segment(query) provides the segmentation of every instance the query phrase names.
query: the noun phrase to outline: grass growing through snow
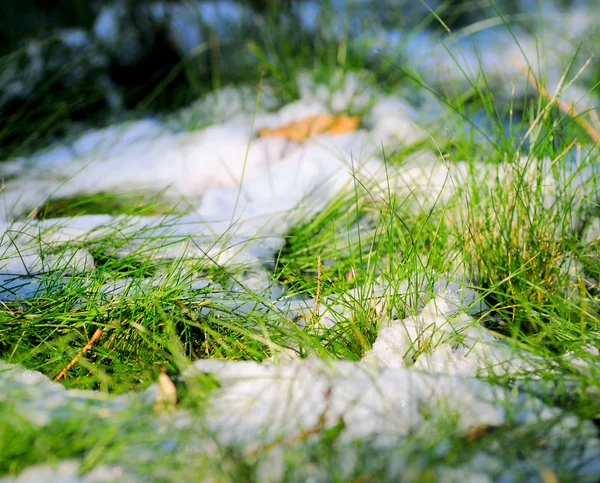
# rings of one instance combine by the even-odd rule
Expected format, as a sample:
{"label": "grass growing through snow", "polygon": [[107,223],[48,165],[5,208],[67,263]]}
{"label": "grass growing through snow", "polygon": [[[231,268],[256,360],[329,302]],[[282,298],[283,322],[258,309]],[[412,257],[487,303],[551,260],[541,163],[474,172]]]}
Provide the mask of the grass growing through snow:
{"label": "grass growing through snow", "polygon": [[[187,240],[167,237],[164,229],[178,222],[180,215],[122,196],[110,207],[105,195],[81,201],[56,200],[37,212],[38,217],[92,213],[101,204],[106,212],[163,216],[153,227],[128,229],[128,218],[104,232],[50,248],[58,253],[86,248],[94,258],[96,270],[73,274],[58,272],[41,276],[43,289],[32,299],[5,302],[0,310],[0,360],[24,365],[54,377],[78,355],[99,328],[102,334],[68,371],[65,386],[117,393],[142,390],[157,380],[162,369],[174,378],[196,358],[212,358],[262,361],[286,348],[303,357],[310,355],[358,360],[370,347],[384,318],[402,318],[416,313],[441,275],[462,280],[479,291],[489,308],[477,320],[544,360],[535,372],[515,381],[526,385],[533,376],[548,382],[547,391],[539,394],[548,404],[566,408],[588,419],[598,418],[598,356],[585,348],[600,345],[600,317],[597,280],[600,275],[598,234],[592,230],[599,215],[597,176],[598,149],[573,116],[558,109],[555,100],[529,93],[522,107],[522,116],[505,129],[506,113],[498,112],[484,76],[470,80],[471,96],[446,99],[452,108],[444,111],[444,125],[431,127],[433,142],[422,145],[451,173],[463,173],[463,183],[454,191],[450,176],[439,193],[411,186],[352,184],[315,215],[308,213],[289,232],[267,280],[258,280],[252,266],[222,266],[215,255],[199,257]],[[18,415],[9,401],[0,411],[0,454],[7,455],[0,472],[16,473],[31,464],[65,458],[82,459],[84,472],[100,462],[122,464],[126,450],[142,440],[163,448],[169,441],[153,434],[152,413],[146,406],[137,420],[128,412],[111,416],[81,413],[69,416],[66,425],[51,425],[42,432]],[[405,460],[408,479],[436,479],[440,467],[458,465],[458,455],[475,455],[486,445],[510,448],[506,459],[523,457],[537,442],[517,431],[517,423],[469,438],[456,434],[451,417],[428,427],[429,433],[412,435],[389,454],[378,453],[367,443],[355,444],[359,462],[349,476],[390,477],[390,461]],[[219,448],[220,462],[185,449],[194,437],[182,433],[165,456],[147,458],[142,469],[152,475],[164,470],[167,479],[208,473],[224,479],[260,479],[260,455],[246,456],[235,448]],[[290,479],[310,474],[311,463],[331,474],[349,448],[338,444],[336,429],[319,428],[318,438],[283,447]],[[180,407],[199,412],[215,381],[203,380],[197,383],[179,383]],[[298,67],[288,55],[268,54],[292,62],[291,67],[274,65],[264,51],[260,56],[267,71],[291,97]],[[461,126],[473,112],[473,101],[490,119],[486,139],[458,129],[446,135],[447,126]],[[415,169],[410,148],[384,154],[391,179],[397,171]],[[189,256],[163,259],[159,253],[181,242],[190,248]],[[450,451],[437,455],[438,442],[449,440]],[[564,356],[569,351],[585,361],[580,367]],[[228,245],[227,235],[210,241],[217,248]],[[524,477],[539,474],[540,468],[524,468]],[[294,299],[302,301],[292,309],[283,302]],[[344,59],[337,44],[336,66]],[[514,384],[515,380],[497,379],[499,384]],[[284,291],[273,296],[280,283]]]}

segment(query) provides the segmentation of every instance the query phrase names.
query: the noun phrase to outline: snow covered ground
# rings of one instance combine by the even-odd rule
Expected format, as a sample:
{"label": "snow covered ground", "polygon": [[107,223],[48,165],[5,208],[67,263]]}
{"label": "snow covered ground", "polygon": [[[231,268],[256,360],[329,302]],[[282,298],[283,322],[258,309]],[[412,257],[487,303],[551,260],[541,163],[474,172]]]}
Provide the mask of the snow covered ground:
{"label": "snow covered ground", "polygon": [[[347,445],[345,462],[349,475],[354,468],[352,442],[365,441],[381,452],[419,434],[426,435],[453,415],[456,426],[453,430],[463,434],[482,428],[498,428],[511,424],[534,432],[545,445],[532,449],[526,460],[505,461],[501,448],[481,452],[480,456],[454,468],[436,467],[436,474],[452,481],[495,481],[497,477],[514,479],[536,468],[551,471],[557,465],[570,468],[583,481],[594,481],[599,471],[600,442],[593,425],[545,406],[533,398],[471,378],[422,372],[403,368],[377,367],[364,363],[334,362],[310,359],[278,365],[211,360],[197,361],[184,377],[188,379],[199,373],[212,373],[220,383],[220,388],[215,390],[205,417],[200,421],[187,412],[180,412],[156,422],[156,431],[166,436],[160,448],[137,444],[137,451],[127,451],[117,467],[102,465],[86,475],[78,477],[79,465],[75,462],[35,466],[16,478],[5,478],[0,481],[103,481],[122,476],[136,482],[135,468],[156,451],[169,452],[169,440],[190,432],[199,436],[185,449],[191,453],[198,451],[219,458],[215,448],[241,443],[247,454],[267,450],[273,442],[289,442],[309,436],[315,429],[330,428],[343,424],[338,444]],[[0,394],[18,396],[20,412],[41,428],[54,421],[85,414],[118,419],[136,407],[139,412],[143,404],[150,405],[158,392],[156,386],[137,396],[108,397],[84,391],[69,391],[38,373],[1,363]],[[282,481],[280,454],[274,450],[260,470],[268,481]]]}
{"label": "snow covered ground", "polygon": [[[157,259],[208,258],[223,266],[242,263],[255,271],[249,286],[270,298],[275,307],[288,309],[291,319],[314,306],[314,299],[285,298],[281,287],[269,286],[268,267],[284,243],[283,235],[302,215],[318,213],[336,193],[358,181],[374,189],[392,189],[425,210],[455,194],[467,176],[475,176],[466,163],[449,164],[424,150],[400,167],[385,166],[381,154],[383,150],[413,143],[427,135],[408,114],[413,111],[402,99],[384,96],[373,88],[363,89],[359,76],[347,76],[343,89],[332,94],[305,77],[300,100],[273,113],[261,107],[255,115],[252,104],[244,101],[245,91],[223,90],[193,108],[199,111],[226,105],[228,110],[221,122],[197,131],[186,131],[172,121],[142,120],[87,133],[72,142],[56,145],[28,159],[9,164],[12,174],[0,196],[3,223],[1,228],[0,297],[6,301],[24,300],[44,291],[43,273],[59,271],[67,284],[70,274],[94,271],[94,260],[85,248],[52,252],[54,246],[117,232],[130,241],[121,247],[123,256],[145,243],[143,232],[161,237],[152,254]],[[536,359],[498,340],[472,317],[486,308],[480,295],[460,281],[441,275],[432,298],[424,293],[418,315],[392,320],[381,317],[378,338],[361,362],[297,360],[292,352],[275,355],[278,364],[205,360],[195,362],[183,378],[211,373],[221,384],[212,394],[204,423],[220,444],[239,444],[251,453],[276,441],[312,432],[316,426],[332,427],[343,420],[342,443],[359,439],[384,447],[450,413],[456,414],[457,431],[465,433],[477,427],[499,427],[510,422],[533,428],[545,421],[562,419],[544,438],[551,444],[532,453],[532,461],[552,468],[554,450],[567,448],[574,468],[592,482],[600,470],[600,444],[592,424],[549,408],[533,397],[484,382],[474,376],[492,373],[502,375],[530,369]],[[109,398],[95,393],[67,390],[40,374],[4,363],[0,372],[0,401],[19,399],[18,411],[41,427],[73,410],[123,412],[133,404],[151,404],[157,394],[156,386],[143,393]],[[185,215],[131,217],[94,215],[36,221],[22,217],[49,198],[121,191],[146,188],[174,199],[185,198],[191,207]],[[338,112],[351,106],[368,111],[358,131],[336,135],[320,134],[300,143],[276,137],[258,137],[258,130],[330,112],[332,104]],[[79,468],[66,463],[56,469],[34,468],[15,481],[65,478]],[[466,466],[462,475],[472,479],[483,470],[503,465],[488,454]],[[502,179],[503,172],[482,164],[477,175]],[[382,281],[370,300],[376,305],[391,288]],[[100,468],[81,481],[99,481],[113,470]],[[190,292],[211,282],[191,275],[188,280]],[[321,324],[332,326],[336,321],[328,316],[329,304],[323,304]],[[197,423],[181,415],[169,424],[191,427]],[[104,287],[111,294],[125,289],[122,281]],[[169,283],[159,277],[135,285]],[[516,467],[503,470],[508,477]],[[276,464],[268,472],[276,475]]]}
{"label": "snow covered ground", "polygon": [[[207,260],[222,267],[245,266],[244,285],[267,302],[261,310],[288,314],[289,320],[301,324],[317,304],[323,327],[332,328],[340,316],[352,317],[349,301],[360,299],[352,289],[335,300],[286,295],[284,286],[271,283],[270,270],[291,226],[318,213],[341,191],[359,184],[368,187],[375,199],[392,193],[423,212],[461,195],[461,188],[475,179],[492,187],[511,177],[511,168],[467,161],[448,162],[429,149],[415,152],[399,167],[384,163],[383,155],[430,137],[421,124],[436,111],[427,103],[421,113],[402,98],[383,94],[363,73],[344,76],[334,93],[307,74],[299,79],[300,100],[279,108],[267,86],[260,94],[255,108],[255,92],[250,88],[221,89],[167,119],[145,119],[91,131],[52,146],[26,159],[9,160],[0,165],[7,180],[0,194],[0,302],[18,303],[59,289],[73,275],[93,274],[97,264],[86,245],[107,236],[123,239],[117,255],[123,257],[142,248],[149,258],[166,261]],[[530,451],[527,463],[515,460],[510,466],[495,452],[485,452],[458,469],[440,468],[437,476],[453,481],[493,481],[495,477],[518,478],[524,466],[549,469],[567,464],[584,481],[596,481],[600,473],[600,440],[592,423],[548,406],[515,385],[511,390],[485,381],[480,376],[505,376],[534,369],[539,359],[499,339],[476,320],[487,308],[482,294],[473,289],[459,270],[452,274],[440,273],[431,290],[418,289],[414,312],[388,317],[383,309],[386,295],[415,296],[406,280],[393,285],[381,277],[362,300],[376,307],[378,334],[371,350],[359,362],[299,359],[293,347],[278,351],[267,362],[198,360],[182,376],[183,381],[210,373],[220,385],[211,393],[204,420],[181,410],[156,423],[158,431],[176,438],[180,431],[208,431],[214,439],[194,442],[203,451],[212,445],[240,445],[247,454],[269,449],[274,442],[299,440],[319,430],[340,426],[340,445],[362,440],[379,448],[390,447],[455,415],[456,431],[465,435],[476,429],[517,425],[537,434],[545,443]],[[39,428],[84,412],[113,418],[139,407],[151,407],[160,393],[158,386],[116,397],[97,392],[68,390],[39,373],[0,360],[0,402],[8,403]],[[145,189],[176,203],[185,199],[186,213],[154,216],[92,215],[38,220],[27,215],[50,199]],[[136,481],[135,467],[155,449],[149,444],[142,455],[124,454],[125,476],[120,467],[100,466],[79,477],[79,462],[62,462],[58,467],[34,466],[12,481],[104,481],[121,476]],[[313,116],[343,112],[364,113],[358,131],[310,136],[304,143],[258,135],[261,129],[278,127]],[[481,63],[501,79],[513,78],[518,70],[506,60],[522,51],[506,36],[491,46],[482,38],[483,59],[467,49],[458,60],[475,72]],[[198,24],[189,21],[188,3],[151,4],[152,15],[167,22],[184,54],[199,45],[203,37]],[[444,49],[419,36],[410,43],[433,83],[460,77],[456,64],[439,61]],[[170,283],[165,273],[138,279],[107,280],[101,291],[110,296]],[[98,42],[119,44],[119,5],[102,10],[93,29]],[[219,8],[208,2],[195,13],[227,25],[240,22],[243,14],[233,2],[223,2]],[[551,31],[556,34],[590,28],[591,17],[577,14]],[[191,298],[214,281],[191,271],[184,276]],[[581,190],[595,171],[578,172],[581,182],[573,182],[574,202],[592,194]],[[279,462],[276,449],[262,472],[277,482]],[[306,2],[301,13],[306,28],[316,25],[314,4]],[[254,310],[230,296],[218,301],[242,314]],[[533,62],[537,45],[525,32],[516,32],[526,41],[521,45]],[[544,201],[549,204],[560,194],[549,180]],[[580,100],[582,93],[572,89],[566,98]],[[561,71],[549,74],[558,83]],[[506,84],[512,92],[525,87]]]}

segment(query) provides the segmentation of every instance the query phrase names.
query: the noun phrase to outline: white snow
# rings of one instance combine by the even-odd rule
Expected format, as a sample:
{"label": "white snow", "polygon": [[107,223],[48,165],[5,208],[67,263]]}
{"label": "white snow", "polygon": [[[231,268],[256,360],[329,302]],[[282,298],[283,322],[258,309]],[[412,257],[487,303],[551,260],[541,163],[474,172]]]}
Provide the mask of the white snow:
{"label": "white snow", "polygon": [[[52,251],[57,245],[84,241],[101,243],[104,236],[126,238],[117,255],[122,256],[141,250],[155,259],[201,259],[222,265],[241,264],[264,276],[261,266],[268,265],[284,243],[283,236],[301,214],[316,213],[340,190],[353,185],[355,178],[371,187],[375,196],[389,188],[403,197],[410,197],[416,209],[427,209],[452,197],[468,177],[479,176],[491,184],[509,175],[481,164],[475,171],[466,162],[445,163],[428,151],[417,152],[400,167],[384,166],[380,150],[410,145],[427,135],[415,122],[415,110],[400,98],[382,95],[365,81],[365,73],[334,77],[335,95],[305,74],[299,80],[301,99],[274,112],[254,111],[254,103],[243,100],[253,97],[243,88],[237,96],[230,89],[217,93],[165,122],[147,119],[87,132],[68,144],[58,145],[33,156],[0,193],[0,209],[3,213],[0,272],[12,278],[4,280],[3,297],[8,300],[39,293],[40,282],[31,276],[58,271],[62,276],[94,270],[94,263],[86,249]],[[423,309],[424,299],[420,297],[419,315],[393,321],[380,319],[381,335],[367,359],[384,366],[402,367],[410,364],[436,371],[474,375],[478,371],[511,357],[470,315],[483,309],[474,292],[441,275],[433,291],[439,295]],[[134,190],[152,190],[176,198],[184,197],[193,211],[186,215],[133,217],[127,216],[91,215],[35,221],[8,221],[54,197]],[[314,136],[302,144],[278,138],[255,136],[260,127],[275,127],[310,116],[348,108],[368,109],[361,130],[335,136],[325,134]],[[196,131],[182,130],[197,111],[228,109],[220,122]],[[323,326],[334,325],[340,316],[331,311],[342,301],[328,301],[321,309]],[[312,301],[286,300],[287,311],[295,307],[301,314]],[[125,290],[122,280],[115,287],[108,281],[105,288],[111,295]],[[441,344],[433,355],[418,346],[424,344]],[[271,301],[277,303],[280,287],[272,287]],[[384,297],[390,288],[380,285],[377,297]],[[226,303],[243,310],[233,299]],[[140,286],[162,282],[146,280]],[[234,101],[227,109],[227,98]]]}
{"label": "white snow", "polygon": [[[248,270],[238,278],[241,285],[222,286],[193,271],[183,270],[176,282],[240,314],[277,311],[302,326],[316,303],[308,297],[287,297],[282,286],[272,282],[268,271],[288,229],[303,215],[316,214],[332,197],[358,180],[378,195],[388,189],[401,198],[409,197],[416,210],[427,210],[456,196],[466,180],[477,177],[493,191],[497,183],[509,183],[515,166],[490,167],[439,159],[435,150],[416,152],[400,167],[384,166],[382,154],[429,138],[428,131],[417,123],[424,117],[400,96],[383,96],[368,73],[331,75],[327,87],[305,74],[298,79],[300,99],[275,111],[276,99],[268,87],[261,93],[256,113],[254,89],[222,89],[165,120],[145,119],[90,131],[69,142],[59,143],[27,159],[10,160],[2,165],[5,184],[0,191],[0,302],[19,302],[48,293],[73,279],[69,276],[91,274],[96,266],[88,249],[75,246],[81,242],[100,244],[106,236],[127,239],[115,256],[124,256],[140,250],[156,260],[206,260],[224,266],[242,263]],[[345,422],[340,441],[367,440],[385,447],[454,415],[461,434],[480,426],[500,426],[511,423],[529,427],[562,417],[543,438],[549,446],[531,451],[548,468],[556,451],[573,444],[573,465],[589,476],[600,473],[600,443],[593,427],[522,392],[490,384],[477,377],[527,372],[539,361],[496,337],[479,323],[478,316],[487,309],[482,297],[457,275],[438,274],[432,290],[400,280],[394,287],[379,280],[371,287],[358,287],[339,297],[324,297],[319,307],[321,327],[326,330],[351,317],[357,300],[372,307],[379,335],[361,362],[299,360],[294,347],[287,347],[265,363],[208,360],[196,361],[183,377],[212,374],[221,384],[210,396],[205,423],[220,444],[241,444],[247,452]],[[534,73],[547,70],[549,90],[554,92],[580,38],[594,26],[595,17],[583,11],[565,16],[551,4],[545,6],[544,39],[513,25],[519,46],[502,26],[485,25],[471,37],[468,29],[443,38],[445,46],[425,32],[410,38],[397,31],[373,32],[369,26],[351,39],[388,52],[405,51],[429,85],[452,84],[454,89],[469,88],[463,72],[475,78],[480,69],[505,98],[522,95],[528,83],[513,57],[529,62]],[[39,428],[78,411],[109,417],[138,403],[152,404],[156,389],[114,398],[95,392],[68,390],[39,373],[0,361],[0,402],[10,404]],[[192,57],[216,33],[223,42],[232,39],[249,14],[248,8],[229,1],[154,2],[146,6],[148,19],[165,26],[171,41],[183,56]],[[52,198],[147,189],[175,200],[185,199],[191,210],[185,215],[137,216],[86,215],[38,221],[25,219],[25,215]],[[139,31],[129,26],[124,2],[102,6],[91,31],[96,42],[124,64],[134,63],[143,47]],[[301,144],[279,138],[256,137],[260,128],[274,128],[315,115],[348,111],[365,113],[358,131],[335,136],[317,135]],[[0,104],[28,95],[45,72],[42,44],[35,40],[26,43],[27,68],[8,67],[2,72]],[[99,467],[80,478],[80,462],[64,461],[54,466],[36,466],[7,481],[102,481],[122,477],[119,467]],[[147,289],[174,282],[166,271],[148,278],[109,280],[87,296],[100,302],[125,295],[143,296]],[[448,469],[445,480],[466,481],[501,463],[493,455],[483,454],[464,469]],[[296,6],[302,27],[319,33],[321,11],[317,2],[307,1]],[[590,344],[583,355],[567,353],[564,357],[588,378],[598,374],[587,355],[598,356],[598,349]],[[92,36],[76,28],[58,32],[62,43],[74,50],[92,44]],[[598,102],[576,83],[560,96],[590,108]],[[406,298],[406,313],[387,315],[385,302],[390,293]],[[350,15],[347,1],[336,0],[332,7],[349,15],[346,21],[356,29],[363,4]],[[591,170],[573,176],[574,204],[591,194],[578,190],[579,180],[596,176]],[[598,241],[600,222],[596,218],[584,233],[589,243]],[[561,193],[549,181],[544,202],[549,207]],[[326,35],[340,35],[346,24],[327,25]],[[246,289],[266,302],[262,305],[241,296]],[[597,67],[595,59],[581,77],[588,80]],[[571,72],[576,72],[587,58],[578,57]],[[563,268],[577,272],[567,258]],[[527,160],[509,160],[519,167]],[[115,90],[112,103],[120,104]],[[94,68],[106,61],[99,57]],[[208,303],[200,313],[212,310]]]}
{"label": "white snow", "polygon": [[0,478],[0,483],[54,483],[58,482],[65,483],[106,483],[116,481],[121,481],[134,482],[142,480],[124,472],[122,468],[105,465],[99,465],[83,475],[81,462],[69,460],[64,460],[54,464],[40,464],[31,466],[15,477],[8,477]]}
{"label": "white snow", "polygon": [[[458,419],[458,431],[463,432],[480,425],[499,426],[510,421],[525,424],[556,417],[560,412],[543,406],[538,400],[471,378],[452,375],[439,375],[402,368],[385,367],[378,369],[367,364],[340,361],[336,362],[310,359],[274,365],[266,363],[200,360],[186,373],[186,377],[192,377],[194,373],[213,374],[222,385],[213,394],[208,414],[208,428],[213,430],[221,444],[241,443],[250,448],[307,432],[320,424],[328,428],[343,420],[346,426],[342,437],[347,442],[357,438],[389,444],[400,435],[405,435],[421,425],[432,424],[453,413]],[[428,422],[424,414],[432,418]],[[424,411],[425,406],[432,412]]]}
{"label": "white snow", "polygon": [[[88,132],[67,145],[58,145],[33,157],[0,192],[0,214],[0,298],[11,301],[29,298],[49,289],[39,273],[56,273],[55,286],[70,274],[94,271],[94,260],[85,248],[68,248],[68,244],[85,241],[101,243],[104,236],[122,237],[128,241],[119,250],[119,257],[142,249],[155,259],[184,260],[209,260],[221,265],[244,264],[247,268],[243,286],[268,302],[263,306],[236,298],[236,288],[227,287],[216,301],[241,313],[279,309],[293,317],[311,312],[314,301],[303,297],[285,298],[280,285],[270,283],[267,268],[284,242],[284,234],[302,215],[318,213],[335,194],[359,181],[373,188],[374,196],[388,189],[403,197],[411,196],[416,209],[427,209],[456,195],[467,176],[478,176],[492,184],[510,175],[510,170],[496,172],[482,163],[475,174],[467,162],[447,164],[428,151],[417,153],[401,167],[385,167],[380,149],[407,146],[428,134],[414,123],[412,108],[401,98],[383,96],[374,89],[364,89],[359,77],[349,76],[334,95],[306,78],[301,79],[302,98],[276,112],[253,112],[253,105],[240,102],[215,124],[193,132],[180,129],[194,112],[165,122],[149,119]],[[294,360],[292,348],[273,359],[290,360],[280,364],[207,360],[196,361],[185,377],[200,373],[212,373],[222,384],[211,396],[206,423],[222,444],[238,443],[250,448],[309,432],[320,424],[330,427],[343,419],[345,426],[341,441],[364,438],[384,445],[451,414],[456,414],[459,432],[481,425],[498,426],[511,422],[530,424],[554,418],[561,413],[525,395],[480,381],[476,375],[511,373],[530,369],[531,358],[499,340],[475,319],[486,307],[480,295],[459,277],[439,274],[432,291],[417,290],[415,304],[407,303],[412,312],[390,320],[384,313],[385,296],[392,290],[408,298],[408,283],[402,282],[395,289],[381,282],[363,299],[352,291],[339,299],[321,301],[322,327],[331,328],[352,309],[348,300],[364,300],[375,308],[379,334],[372,348],[360,362],[307,360]],[[186,215],[136,216],[87,215],[38,221],[23,219],[23,213],[43,203],[49,197],[127,191],[134,189],[162,192],[175,199],[184,197],[191,208]],[[47,423],[61,407],[86,404],[96,393],[70,392],[41,375],[0,362],[0,397],[18,389],[29,394],[17,408],[41,426]],[[358,131],[339,135],[319,134],[300,144],[280,138],[257,137],[257,130],[352,106],[365,109],[373,102]],[[125,294],[143,294],[146,287],[169,282],[168,274],[162,273],[153,278],[107,281],[101,289],[100,300]],[[192,272],[182,275],[192,291],[221,288]],[[587,428],[583,433],[587,445],[583,456],[600,456],[598,441]],[[576,418],[568,416],[553,430],[562,438],[575,424]],[[126,407],[128,398],[99,402],[97,409]]]}
{"label": "white snow", "polygon": [[363,361],[386,367],[410,367],[431,373],[440,373],[473,376],[491,373],[505,374],[530,369],[526,352],[520,353],[503,344],[486,330],[474,319],[465,313],[456,312],[454,301],[449,302],[440,296],[435,296],[417,316],[412,316],[402,320],[396,320],[381,328],[371,350],[365,354]]}
{"label": "white snow", "polygon": [[[279,138],[256,138],[256,132],[250,130],[253,114],[247,111],[235,119],[192,132],[181,131],[173,132],[156,121],[145,120],[89,132],[67,146],[57,146],[35,156],[21,176],[8,180],[0,196],[0,209],[8,220],[43,203],[48,198],[138,189],[165,190],[169,196],[184,197],[196,208],[195,213],[179,221],[179,227],[168,227],[171,236],[219,236],[227,231],[228,236],[256,237],[259,230],[263,241],[251,245],[267,244],[270,249],[280,245],[280,237],[293,222],[291,209],[309,205],[315,211],[357,175],[368,182],[385,176],[382,162],[377,158],[381,142],[390,143],[396,134],[408,141],[411,122],[400,110],[373,120],[371,129],[337,136],[318,135],[302,145]],[[265,126],[276,126],[328,111],[326,94],[320,89],[314,97],[307,88],[305,94],[309,96],[274,113],[260,114],[255,120],[256,129]],[[38,231],[42,239],[68,241],[75,221],[61,220],[66,226],[45,230],[44,224],[15,222],[11,229],[33,237]],[[349,76],[349,86],[344,89],[347,103],[353,102],[359,84]],[[395,117],[404,130],[390,131],[388,125]],[[139,226],[159,225],[162,220],[139,220]],[[103,218],[100,224],[108,224],[108,219]],[[377,106],[390,100],[384,99]]]}
{"label": "white snow", "polygon": [[[275,442],[284,446],[297,439],[309,438],[311,434],[343,423],[336,445],[347,445],[348,457],[352,455],[351,442],[361,439],[382,450],[391,444],[397,445],[417,434],[435,433],[437,425],[452,418],[460,435],[477,428],[516,425],[522,430],[539,428],[537,438],[545,441],[545,446],[533,448],[528,456],[534,463],[552,469],[559,454],[568,460],[584,481],[591,481],[600,470],[600,441],[591,422],[581,422],[574,416],[562,415],[559,409],[550,408],[527,394],[495,386],[471,377],[432,374],[404,368],[378,368],[361,362],[331,361],[308,359],[279,364],[209,360],[196,361],[183,375],[189,381],[202,374],[212,374],[221,385],[211,393],[208,407],[200,423],[187,411],[178,411],[173,417],[155,421],[158,436],[171,439],[201,427],[207,436],[198,435],[187,451],[200,451],[206,456],[222,445],[238,444],[248,453],[259,451],[271,455],[263,463],[268,474],[276,480],[281,456],[277,449],[267,449]],[[15,410],[41,428],[65,418],[69,413],[97,417],[100,422],[106,418],[121,418],[129,411],[151,407],[159,392],[155,386],[142,393],[113,397],[92,391],[68,390],[39,373],[0,361],[0,402],[8,402],[7,397],[19,397]],[[526,461],[506,461],[500,453],[484,453],[452,471],[469,475],[485,473],[503,463],[503,474],[516,476]],[[125,452],[121,463],[130,469],[151,455],[153,438],[146,447],[144,440],[137,442],[134,452]],[[77,465],[73,462],[60,467],[36,466],[30,470],[48,478],[69,477]],[[73,481],[96,481],[91,475],[109,475],[120,468],[102,466],[85,479]],[[164,444],[159,451],[167,452],[172,445]]]}

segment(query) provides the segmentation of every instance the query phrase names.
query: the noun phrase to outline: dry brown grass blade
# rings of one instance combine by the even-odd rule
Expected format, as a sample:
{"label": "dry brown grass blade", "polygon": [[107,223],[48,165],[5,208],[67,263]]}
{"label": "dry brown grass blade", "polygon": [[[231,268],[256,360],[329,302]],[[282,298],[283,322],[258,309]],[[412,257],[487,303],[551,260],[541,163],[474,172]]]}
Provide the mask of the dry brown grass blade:
{"label": "dry brown grass blade", "polygon": [[159,391],[154,406],[154,410],[158,412],[174,411],[177,404],[177,390],[175,384],[167,374],[165,369],[163,368],[160,373],[158,382],[159,384]]}
{"label": "dry brown grass blade", "polygon": [[335,135],[355,131],[358,127],[360,120],[359,116],[337,115],[326,114],[317,116],[310,116],[300,121],[295,121],[280,127],[272,129],[266,128],[258,130],[258,137],[281,137],[295,142],[302,143],[311,136],[324,133]]}
{"label": "dry brown grass blade", "polygon": [[88,342],[79,353],[70,362],[53,380],[58,381],[66,376],[68,370],[75,365],[81,356],[86,352],[92,349],[93,345],[103,334],[103,329],[98,328]]}
{"label": "dry brown grass blade", "polygon": [[554,97],[541,85],[540,85],[532,71],[520,60],[517,58],[512,58],[513,61],[527,77],[532,86],[538,91],[540,95],[545,97],[556,103],[560,109],[569,115],[579,124],[583,127],[595,143],[600,144],[600,133],[594,128],[592,124],[588,121],[576,110],[574,106]]}

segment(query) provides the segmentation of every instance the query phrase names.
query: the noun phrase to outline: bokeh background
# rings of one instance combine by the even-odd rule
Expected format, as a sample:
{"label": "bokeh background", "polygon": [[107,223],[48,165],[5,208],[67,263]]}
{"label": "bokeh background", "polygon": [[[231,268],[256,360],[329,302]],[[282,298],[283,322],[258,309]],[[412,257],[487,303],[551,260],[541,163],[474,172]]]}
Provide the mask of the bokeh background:
{"label": "bokeh background", "polygon": [[[487,44],[494,45],[499,28],[507,38],[505,26],[498,26],[498,11],[521,33],[538,32],[541,21],[550,31],[555,23],[582,36],[594,23],[594,0],[520,1],[516,0],[480,1],[449,0],[424,2],[389,0],[231,0],[219,1],[185,0],[7,0],[0,3],[0,126],[0,159],[27,154],[72,131],[111,123],[132,116],[153,115],[172,111],[187,105],[210,90],[232,84],[257,82],[262,78],[273,80],[281,102],[293,100],[297,94],[295,86],[276,81],[300,69],[314,70],[314,66],[372,70],[381,84],[396,83],[402,75],[397,69],[385,68],[385,57],[397,64],[408,64],[411,57],[427,57],[429,47],[452,32],[476,31],[484,52]],[[591,85],[600,78],[598,68],[587,69]]]}

